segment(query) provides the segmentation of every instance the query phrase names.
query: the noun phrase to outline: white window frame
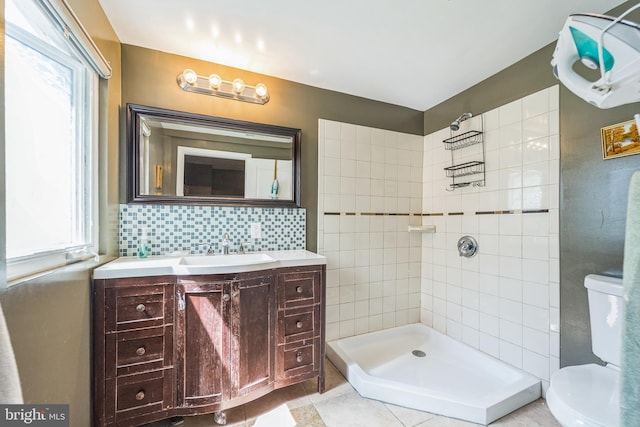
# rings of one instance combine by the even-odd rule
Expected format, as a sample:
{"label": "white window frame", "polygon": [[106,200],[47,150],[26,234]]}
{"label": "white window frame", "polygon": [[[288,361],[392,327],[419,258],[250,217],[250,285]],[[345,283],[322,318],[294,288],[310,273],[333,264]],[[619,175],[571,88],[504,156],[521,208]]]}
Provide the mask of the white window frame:
{"label": "white window frame", "polygon": [[87,45],[86,41],[82,44],[77,41],[89,38],[84,32],[80,37],[73,37],[72,29],[84,30],[77,20],[75,26],[63,25],[61,15],[55,15],[51,10],[65,10],[71,13],[65,17],[76,18],[63,0],[33,0],[43,8],[44,15],[48,17],[55,26],[65,33],[70,49],[74,51],[76,57],[71,59],[68,54],[45,42],[9,22],[6,22],[6,35],[55,60],[74,69],[74,93],[78,90],[78,96],[73,98],[81,103],[73,108],[77,114],[75,143],[82,145],[76,152],[76,162],[81,162],[82,166],[76,169],[77,173],[75,184],[84,194],[75,214],[81,223],[79,231],[83,239],[83,244],[6,259],[8,285],[18,283],[26,276],[45,273],[62,266],[96,256],[98,245],[98,160],[99,76],[110,77],[110,69],[107,64],[107,74],[94,65],[105,59],[99,53],[97,58],[87,58],[87,50],[81,47]]}

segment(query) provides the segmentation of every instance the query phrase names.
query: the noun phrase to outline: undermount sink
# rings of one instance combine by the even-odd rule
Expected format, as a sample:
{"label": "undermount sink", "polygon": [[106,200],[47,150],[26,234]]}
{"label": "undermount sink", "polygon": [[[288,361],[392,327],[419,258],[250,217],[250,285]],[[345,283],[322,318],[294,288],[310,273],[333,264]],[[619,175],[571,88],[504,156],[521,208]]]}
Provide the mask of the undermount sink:
{"label": "undermount sink", "polygon": [[221,267],[242,266],[275,262],[277,260],[267,254],[257,253],[252,254],[213,255],[202,255],[186,256],[181,259],[180,264],[184,265],[199,266]]}

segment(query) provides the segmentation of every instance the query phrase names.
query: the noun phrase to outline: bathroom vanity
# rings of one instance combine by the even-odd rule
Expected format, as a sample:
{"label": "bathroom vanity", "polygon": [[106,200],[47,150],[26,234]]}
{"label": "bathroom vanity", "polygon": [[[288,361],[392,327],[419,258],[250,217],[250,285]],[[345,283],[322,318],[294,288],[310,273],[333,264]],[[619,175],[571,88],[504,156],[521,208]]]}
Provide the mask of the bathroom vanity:
{"label": "bathroom vanity", "polygon": [[261,254],[219,256],[155,257],[146,259],[122,258],[95,270],[93,284],[94,324],[94,422],[96,426],[133,426],[175,416],[215,413],[217,422],[225,424],[224,410],[249,402],[278,388],[316,378],[319,392],[324,390],[324,330],[325,258],[307,251],[280,251]]}

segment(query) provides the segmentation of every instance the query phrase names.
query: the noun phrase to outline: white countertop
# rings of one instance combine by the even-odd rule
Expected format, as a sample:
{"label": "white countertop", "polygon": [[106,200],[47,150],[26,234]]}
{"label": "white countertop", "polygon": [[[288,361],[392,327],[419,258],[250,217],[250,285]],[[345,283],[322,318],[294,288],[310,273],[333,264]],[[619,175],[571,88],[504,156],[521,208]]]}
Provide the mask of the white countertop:
{"label": "white countertop", "polygon": [[326,264],[326,257],[306,250],[288,250],[286,251],[275,251],[253,252],[246,254],[218,255],[153,256],[148,258],[128,257],[122,257],[96,268],[93,273],[93,279],[111,279],[116,278],[173,275],[222,274],[255,271],[274,268]]}

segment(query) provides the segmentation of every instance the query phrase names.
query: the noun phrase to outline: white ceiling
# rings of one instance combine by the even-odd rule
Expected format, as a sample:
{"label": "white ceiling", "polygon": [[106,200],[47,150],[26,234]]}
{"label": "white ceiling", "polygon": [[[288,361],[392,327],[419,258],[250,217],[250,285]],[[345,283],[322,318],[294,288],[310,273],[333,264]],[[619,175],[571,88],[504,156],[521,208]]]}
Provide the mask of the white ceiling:
{"label": "white ceiling", "polygon": [[[622,3],[618,0],[544,0],[528,1],[504,0],[219,0],[99,0],[121,42],[209,61],[301,83],[424,111],[494,74],[555,40],[569,14],[581,12],[602,13]],[[206,75],[216,70],[195,70],[200,74]]]}

